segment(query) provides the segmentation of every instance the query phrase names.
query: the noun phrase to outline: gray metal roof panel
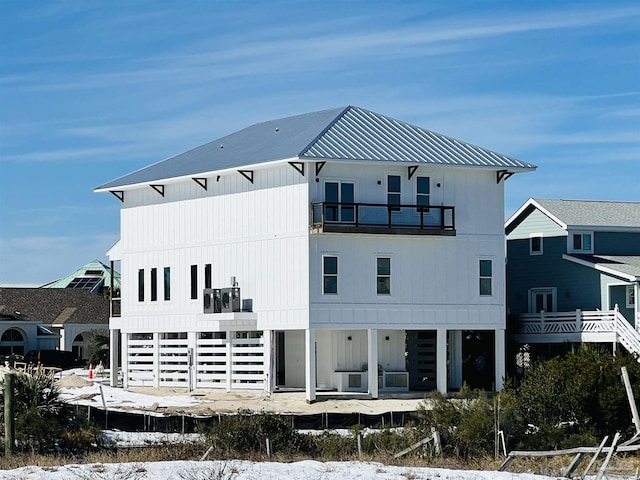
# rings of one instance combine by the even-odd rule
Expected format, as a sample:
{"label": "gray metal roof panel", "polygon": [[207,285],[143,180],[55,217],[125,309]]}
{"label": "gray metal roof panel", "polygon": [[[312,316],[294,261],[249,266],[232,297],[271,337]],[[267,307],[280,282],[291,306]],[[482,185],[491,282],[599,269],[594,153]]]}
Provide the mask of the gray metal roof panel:
{"label": "gray metal roof panel", "polygon": [[476,166],[504,169],[529,170],[536,169],[534,165],[403,122],[355,106],[347,106],[260,123],[124,176],[100,186],[96,190],[109,189],[191,175],[291,158],[344,161],[376,161],[400,163]]}
{"label": "gray metal roof panel", "polygon": [[545,199],[532,199],[538,204],[568,226],[601,227],[640,227],[640,202],[591,201],[579,200]]}

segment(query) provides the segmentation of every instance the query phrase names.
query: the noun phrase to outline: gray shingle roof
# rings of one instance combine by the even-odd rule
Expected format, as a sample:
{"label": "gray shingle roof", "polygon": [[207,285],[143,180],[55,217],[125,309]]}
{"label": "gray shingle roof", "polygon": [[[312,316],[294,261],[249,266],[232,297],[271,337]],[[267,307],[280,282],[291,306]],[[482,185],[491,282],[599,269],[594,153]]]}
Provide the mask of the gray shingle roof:
{"label": "gray shingle roof", "polygon": [[568,226],[601,227],[640,227],[640,202],[589,201],[580,200],[532,199],[538,204],[558,219]]}
{"label": "gray shingle roof", "polygon": [[[106,298],[78,289],[54,288],[0,288],[0,315],[20,319],[41,322],[47,324],[67,323],[74,324],[108,324],[110,311],[109,302]],[[20,311],[20,316],[14,313]]]}
{"label": "gray shingle roof", "polygon": [[640,278],[640,256],[628,255],[597,255],[575,254],[571,254],[566,257],[574,257],[592,264],[594,267],[598,266],[603,267],[628,275]]}
{"label": "gray shingle roof", "polygon": [[99,186],[95,190],[104,190],[186,176],[191,176],[228,169],[292,158],[311,160],[376,161],[402,163],[471,166],[520,171],[536,169],[534,165],[357,107],[347,106],[259,123],[186,152],[149,166]]}

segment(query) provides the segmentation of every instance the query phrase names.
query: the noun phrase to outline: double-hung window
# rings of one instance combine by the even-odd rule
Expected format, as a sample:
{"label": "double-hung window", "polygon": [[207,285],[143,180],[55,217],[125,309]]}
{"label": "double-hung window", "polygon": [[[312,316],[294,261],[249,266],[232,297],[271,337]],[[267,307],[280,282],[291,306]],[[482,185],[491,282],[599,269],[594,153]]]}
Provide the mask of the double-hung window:
{"label": "double-hung window", "polygon": [[401,198],[401,175],[387,175],[387,204],[390,206],[391,210],[398,211],[400,210]]}
{"label": "double-hung window", "polygon": [[430,204],[430,177],[417,177],[416,184],[416,205],[421,208],[418,208],[422,211],[428,212],[428,208]]}
{"label": "double-hung window", "polygon": [[323,256],[323,294],[338,294],[338,256]]}
{"label": "double-hung window", "polygon": [[531,234],[529,239],[530,255],[543,255],[543,238],[542,234]]}
{"label": "double-hung window", "polygon": [[376,259],[377,275],[377,279],[376,286],[378,295],[389,295],[391,292],[391,272],[390,265],[391,259],[388,257],[379,257]]}
{"label": "double-hung window", "polygon": [[626,307],[629,308],[634,308],[635,304],[635,292],[634,287],[635,286],[631,285],[626,287]]}
{"label": "double-hung window", "polygon": [[492,260],[485,259],[481,259],[479,262],[479,292],[480,296],[492,296],[492,282],[493,278],[492,271]]}

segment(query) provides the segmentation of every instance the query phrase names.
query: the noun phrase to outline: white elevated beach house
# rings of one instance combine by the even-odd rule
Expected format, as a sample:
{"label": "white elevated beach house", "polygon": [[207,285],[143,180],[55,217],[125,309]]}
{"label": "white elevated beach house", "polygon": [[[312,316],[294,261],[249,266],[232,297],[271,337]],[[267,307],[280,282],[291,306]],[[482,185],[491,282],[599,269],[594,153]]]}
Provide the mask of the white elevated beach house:
{"label": "white elevated beach house", "polygon": [[[120,262],[122,281],[121,298],[113,298],[110,322],[112,366],[120,365],[125,386],[135,385],[235,389],[304,389],[309,402],[322,392],[364,392],[377,399],[380,392],[435,389],[445,392],[459,388],[464,381],[475,387],[501,389],[505,369],[504,182],[511,174],[536,169],[533,165],[357,107],[347,106],[260,123],[99,186],[96,192],[110,192],[121,202],[121,240],[108,253],[111,263]],[[116,367],[110,380],[116,385]]]}

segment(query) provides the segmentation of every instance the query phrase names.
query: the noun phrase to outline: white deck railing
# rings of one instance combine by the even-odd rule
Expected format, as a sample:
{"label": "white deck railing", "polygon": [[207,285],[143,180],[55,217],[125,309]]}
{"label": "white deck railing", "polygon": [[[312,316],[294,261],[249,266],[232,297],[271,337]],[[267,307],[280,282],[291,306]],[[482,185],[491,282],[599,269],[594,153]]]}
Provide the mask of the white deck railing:
{"label": "white deck railing", "polygon": [[537,314],[524,314],[519,317],[516,329],[518,334],[529,335],[565,335],[590,333],[594,334],[601,333],[615,333],[617,341],[625,347],[630,353],[640,355],[640,333],[625,319],[616,306],[615,310],[597,311],[584,311],[578,310],[571,312],[541,312]]}

